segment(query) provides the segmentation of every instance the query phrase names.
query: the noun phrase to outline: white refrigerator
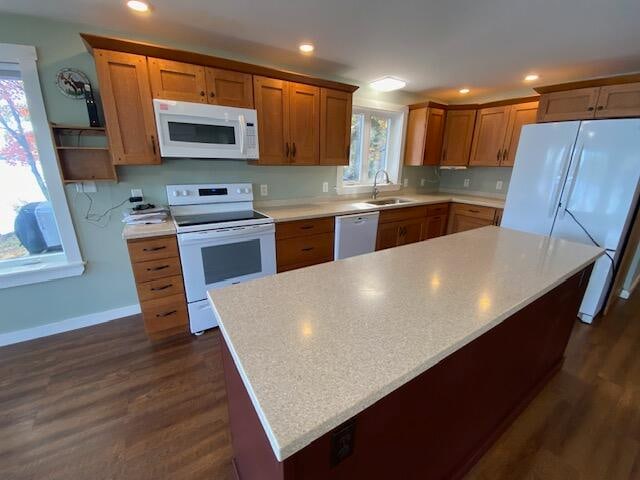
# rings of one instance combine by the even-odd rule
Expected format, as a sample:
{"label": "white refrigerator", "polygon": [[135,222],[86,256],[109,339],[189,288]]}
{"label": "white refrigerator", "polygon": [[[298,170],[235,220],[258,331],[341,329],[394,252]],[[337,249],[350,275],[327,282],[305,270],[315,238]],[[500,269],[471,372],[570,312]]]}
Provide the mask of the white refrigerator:
{"label": "white refrigerator", "polygon": [[596,261],[578,316],[586,323],[591,323],[602,307],[613,279],[614,267],[619,261],[623,244],[638,201],[640,170],[640,119],[617,119],[613,120],[574,121],[527,125],[523,127],[508,192],[501,226],[518,230],[547,235],[587,244],[597,244],[607,252]]}

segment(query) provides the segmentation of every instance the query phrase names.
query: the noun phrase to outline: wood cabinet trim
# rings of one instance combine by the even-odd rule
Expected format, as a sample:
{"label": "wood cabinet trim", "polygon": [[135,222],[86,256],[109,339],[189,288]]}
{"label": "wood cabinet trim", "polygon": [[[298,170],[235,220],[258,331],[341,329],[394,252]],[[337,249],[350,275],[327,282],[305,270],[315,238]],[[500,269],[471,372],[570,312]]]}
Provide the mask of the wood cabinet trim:
{"label": "wood cabinet trim", "polygon": [[[163,59],[148,57],[148,64],[151,89],[153,98],[200,103],[207,103],[207,88],[205,76],[205,69],[203,66]],[[192,79],[192,85],[184,85],[185,89],[175,90],[169,90],[163,81],[163,71],[176,77],[180,76],[186,80]],[[187,88],[190,86],[194,88]]]}
{"label": "wood cabinet trim", "polygon": [[[456,110],[447,112],[444,132],[441,165],[448,166],[463,166],[468,165],[470,157],[477,116],[477,110]],[[462,125],[457,125],[458,129],[454,130],[453,124],[457,119],[461,119],[466,123]],[[451,154],[453,149],[456,154]]]}
{"label": "wood cabinet trim", "polygon": [[[351,127],[352,107],[352,94],[348,92],[324,88],[320,90],[320,156],[319,163],[322,165],[348,165],[350,156]],[[344,102],[344,115],[342,119],[332,117],[330,113],[335,113],[336,116],[340,114],[339,109],[337,112],[329,111],[329,104],[332,100],[336,102]],[[342,136],[342,142],[339,141]]]}
{"label": "wood cabinet trim", "polygon": [[[598,96],[595,114],[595,118],[610,118],[633,117],[640,117],[640,82],[618,85],[614,85],[601,87]],[[624,101],[616,107],[610,106],[609,99],[618,95],[625,95]]]}
{"label": "wood cabinet trim", "polygon": [[536,87],[533,89],[538,93],[542,94],[586,88],[600,87],[614,85],[620,85],[630,83],[640,82],[640,73],[635,73],[633,74],[629,74],[591,79],[544,86]]}
{"label": "wood cabinet trim", "polygon": [[[253,78],[251,74],[209,67],[205,67],[205,73],[207,96],[207,103],[214,105],[220,105],[231,106],[241,108],[254,108]],[[241,84],[243,92],[241,98],[231,98],[222,94],[218,89],[216,83],[219,80]]]}
{"label": "wood cabinet trim", "polygon": [[[291,165],[318,165],[320,156],[320,88],[296,82],[288,82],[289,96],[289,112],[288,127],[291,151],[290,160]],[[306,108],[298,109],[298,99],[311,99],[310,110]]]}
{"label": "wood cabinet trim", "polygon": [[275,78],[344,91],[352,93],[357,90],[358,86],[323,79],[307,75],[238,61],[199,53],[170,48],[154,44],[134,41],[119,38],[99,36],[87,33],[79,33],[89,52],[93,53],[97,49],[109,50],[188,63],[210,67]]}
{"label": "wood cabinet trim", "polygon": [[515,162],[515,158],[521,130],[524,125],[536,123],[538,107],[538,101],[527,103],[512,105],[509,112],[505,137],[503,145],[503,151],[500,162],[500,166],[513,166]]}
{"label": "wood cabinet trim", "polygon": [[[495,107],[484,108],[478,111],[475,124],[471,154],[469,161],[469,166],[499,166],[503,149],[507,128],[510,106],[499,106]],[[494,115],[501,115],[498,119],[498,124],[494,125],[495,131],[495,142],[491,143],[491,134],[489,138],[484,138],[483,134],[485,126],[484,119]],[[486,141],[490,144],[485,146],[492,147],[486,153],[481,151],[481,143]],[[496,152],[494,157],[493,150]]]}

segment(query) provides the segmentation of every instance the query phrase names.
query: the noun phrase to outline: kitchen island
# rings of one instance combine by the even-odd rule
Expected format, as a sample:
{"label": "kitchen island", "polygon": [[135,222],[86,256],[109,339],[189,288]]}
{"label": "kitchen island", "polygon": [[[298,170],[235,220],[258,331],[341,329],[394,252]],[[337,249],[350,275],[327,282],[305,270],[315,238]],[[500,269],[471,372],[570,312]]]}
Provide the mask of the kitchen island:
{"label": "kitchen island", "polygon": [[598,248],[494,227],[484,228],[308,268],[209,292],[224,339],[223,357],[236,473],[241,480],[301,479],[456,478],[463,475],[559,367],[593,261],[603,252]]}

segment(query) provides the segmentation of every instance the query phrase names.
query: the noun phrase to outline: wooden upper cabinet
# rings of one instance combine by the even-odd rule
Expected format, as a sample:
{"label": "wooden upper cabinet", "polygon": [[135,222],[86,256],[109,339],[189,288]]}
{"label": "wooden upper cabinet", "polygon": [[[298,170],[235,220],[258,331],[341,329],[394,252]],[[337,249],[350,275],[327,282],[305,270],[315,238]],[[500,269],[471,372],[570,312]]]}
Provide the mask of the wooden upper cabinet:
{"label": "wooden upper cabinet", "polygon": [[509,105],[479,109],[473,138],[473,143],[471,157],[469,163],[470,166],[499,166],[502,157],[503,147],[508,123],[509,109]]}
{"label": "wooden upper cabinet", "polygon": [[445,120],[445,110],[432,107],[421,107],[409,110],[404,161],[405,165],[419,166],[422,165],[439,165],[441,157]]}
{"label": "wooden upper cabinet", "polygon": [[148,58],[149,74],[153,96],[154,98],[201,103],[207,103],[206,89],[205,70],[203,66],[169,60],[154,58]]}
{"label": "wooden upper cabinet", "polygon": [[210,104],[230,106],[244,108],[254,108],[253,84],[252,75],[249,74],[214,68],[206,68],[205,72],[206,78],[206,86],[208,102]]}
{"label": "wooden upper cabinet", "polygon": [[352,99],[352,93],[323,88],[320,90],[320,164],[327,165],[349,165],[351,133]]}
{"label": "wooden upper cabinet", "polygon": [[545,122],[588,119],[593,119],[598,98],[600,87],[595,87],[564,91],[554,92],[541,95],[537,119],[538,122]]}
{"label": "wooden upper cabinet", "polygon": [[253,76],[254,85],[255,107],[257,111],[259,136],[259,158],[258,163],[267,165],[288,164],[290,152],[289,137],[289,86],[287,81],[258,76]]}
{"label": "wooden upper cabinet", "polygon": [[600,87],[595,115],[595,118],[634,117],[640,117],[640,82],[626,84],[606,86]]}
{"label": "wooden upper cabinet", "polygon": [[503,152],[501,157],[500,166],[512,166],[514,165],[517,148],[522,127],[525,125],[536,123],[538,106],[538,102],[526,102],[528,103],[517,104],[510,106],[507,128],[503,148]]}
{"label": "wooden upper cabinet", "polygon": [[290,145],[290,160],[292,164],[311,165],[319,163],[319,146],[320,110],[320,89],[317,87],[293,82],[289,82],[289,123]]}
{"label": "wooden upper cabinet", "polygon": [[442,158],[441,165],[446,166],[463,166],[468,164],[471,149],[476,118],[476,110],[449,110],[446,115],[445,128],[442,152]]}
{"label": "wooden upper cabinet", "polygon": [[136,164],[159,164],[161,160],[157,143],[155,123],[146,57],[127,53],[95,49],[94,54],[111,153],[113,163],[117,165]]}

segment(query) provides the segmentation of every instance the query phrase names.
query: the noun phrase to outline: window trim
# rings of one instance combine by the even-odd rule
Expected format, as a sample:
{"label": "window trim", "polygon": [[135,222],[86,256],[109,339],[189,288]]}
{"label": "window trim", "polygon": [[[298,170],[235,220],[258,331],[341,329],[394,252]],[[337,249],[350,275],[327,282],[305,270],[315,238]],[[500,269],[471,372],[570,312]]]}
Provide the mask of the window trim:
{"label": "window trim", "polygon": [[85,263],[82,259],[76,234],[73,225],[61,177],[48,121],[36,64],[37,56],[35,47],[31,46],[0,43],[0,62],[18,64],[23,82],[42,169],[48,190],[63,249],[62,254],[36,255],[30,257],[0,261],[0,289],[42,282],[59,278],[80,275],[84,272]]}
{"label": "window trim", "polygon": [[[367,113],[380,112],[387,114],[391,114],[394,118],[396,126],[392,128],[391,137],[388,143],[394,146],[388,150],[392,156],[387,158],[387,169],[390,170],[389,165],[394,164],[393,170],[397,169],[397,174],[394,175],[395,172],[389,172],[391,177],[395,177],[395,183],[378,185],[379,191],[399,191],[402,187],[402,172],[405,143],[405,135],[408,111],[408,107],[376,100],[355,98],[353,105],[353,113],[363,112]],[[360,183],[355,184],[345,183],[343,179],[344,166],[337,167],[336,192],[341,195],[370,193],[373,185]]]}

